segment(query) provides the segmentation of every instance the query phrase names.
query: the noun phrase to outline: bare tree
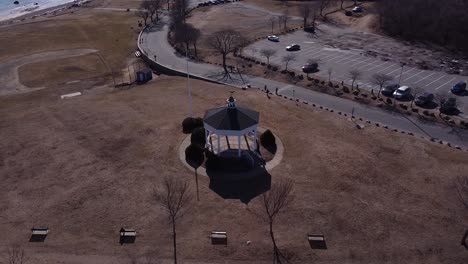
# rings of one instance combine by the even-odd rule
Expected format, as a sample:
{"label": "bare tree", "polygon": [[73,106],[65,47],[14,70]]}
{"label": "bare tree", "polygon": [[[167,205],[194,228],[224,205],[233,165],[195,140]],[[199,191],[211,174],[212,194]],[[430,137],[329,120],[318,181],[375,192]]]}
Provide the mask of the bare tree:
{"label": "bare tree", "polygon": [[274,26],[276,21],[276,17],[275,16],[271,16],[269,19],[269,20],[271,24],[271,33],[274,33]]}
{"label": "bare tree", "polygon": [[6,255],[4,259],[1,263],[10,264],[24,264],[27,262],[25,250],[23,249],[21,245],[14,244],[14,245],[9,246],[6,251]]}
{"label": "bare tree", "polygon": [[352,82],[352,89],[354,88],[354,84],[356,80],[360,79],[361,75],[362,77],[362,72],[361,72],[358,70],[350,70],[349,73],[349,77],[351,78]]}
{"label": "bare tree", "polygon": [[171,24],[172,27],[176,26],[180,24],[185,24],[187,15],[188,15],[188,0],[175,0],[171,10],[170,12]]}
{"label": "bare tree", "polygon": [[275,55],[276,54],[276,50],[272,49],[262,49],[259,53],[267,59],[267,65],[270,65],[269,62],[270,57]]}
{"label": "bare tree", "polygon": [[290,18],[289,13],[289,9],[287,9],[282,13],[283,14],[279,16],[279,23],[282,24],[283,24],[283,29],[286,30],[287,28],[287,24]]}
{"label": "bare tree", "polygon": [[329,7],[332,1],[330,0],[320,0],[319,3],[319,12],[320,16],[324,17],[323,12],[325,9],[325,8]]}
{"label": "bare tree", "polygon": [[147,11],[143,10],[144,11],[140,11],[136,12],[136,16],[137,16],[143,19],[144,20],[144,24],[145,26],[147,25],[147,21],[150,15],[151,14]]}
{"label": "bare tree", "polygon": [[291,180],[287,179],[283,179],[273,184],[272,183],[271,188],[268,192],[264,193],[259,197],[261,206],[261,210],[260,214],[257,214],[261,219],[269,225],[269,231],[273,246],[273,263],[282,263],[282,257],[284,260],[284,256],[281,253],[277,245],[275,237],[273,228],[274,222],[278,215],[282,213],[284,209],[286,209],[292,201],[291,193],[293,188],[293,184]]}
{"label": "bare tree", "polygon": [[288,68],[288,64],[291,62],[296,60],[296,55],[294,54],[288,54],[284,56],[283,55],[282,60],[285,64],[285,69],[287,72]]}
{"label": "bare tree", "polygon": [[370,80],[372,83],[378,86],[379,86],[378,97],[380,97],[381,91],[384,85],[385,85],[392,80],[393,80],[393,77],[385,74],[383,73],[375,73],[377,74],[373,74]]}
{"label": "bare tree", "polygon": [[240,42],[240,33],[232,29],[225,29],[213,33],[210,37],[209,42],[209,46],[217,52],[222,55],[222,61],[223,67],[227,76],[229,76],[229,72],[226,65],[226,59],[228,54],[238,50]]}
{"label": "bare tree", "polygon": [[308,18],[310,17],[313,12],[313,5],[310,3],[306,3],[308,4],[298,6],[298,10],[300,14],[300,15],[303,19],[303,26],[306,27],[307,25]]}
{"label": "bare tree", "polygon": [[346,0],[341,0],[340,9],[343,10],[344,1]]}
{"label": "bare tree", "polygon": [[192,44],[194,48],[195,57],[198,57],[197,46],[198,40],[200,39],[201,35],[201,31],[198,29],[194,27],[189,24],[186,25],[188,25],[186,33],[187,34],[188,42]]}
{"label": "bare tree", "polygon": [[156,21],[160,20],[159,19],[159,14],[160,10],[162,7],[162,0],[146,0],[142,2],[141,2],[140,6],[141,8],[149,13],[149,16],[152,22],[154,21],[154,15],[156,15]]}
{"label": "bare tree", "polygon": [[414,87],[412,90],[412,100],[410,106],[412,109],[413,105],[413,104],[418,95],[424,92],[425,90],[423,88],[419,87]]}
{"label": "bare tree", "polygon": [[466,208],[467,210],[468,208],[468,176],[460,176],[456,178],[456,182],[455,182],[457,193],[459,197],[460,200]]}
{"label": "bare tree", "polygon": [[168,214],[169,220],[172,226],[173,247],[174,259],[174,263],[177,264],[177,254],[176,231],[176,225],[177,221],[183,217],[191,205],[192,199],[192,195],[189,191],[188,183],[178,179],[170,177],[165,177],[162,183],[163,190],[155,190],[154,195],[155,200],[161,205]]}
{"label": "bare tree", "polygon": [[329,79],[328,77],[329,82],[331,82],[331,76],[333,72],[333,68],[329,67],[327,71],[328,75]]}

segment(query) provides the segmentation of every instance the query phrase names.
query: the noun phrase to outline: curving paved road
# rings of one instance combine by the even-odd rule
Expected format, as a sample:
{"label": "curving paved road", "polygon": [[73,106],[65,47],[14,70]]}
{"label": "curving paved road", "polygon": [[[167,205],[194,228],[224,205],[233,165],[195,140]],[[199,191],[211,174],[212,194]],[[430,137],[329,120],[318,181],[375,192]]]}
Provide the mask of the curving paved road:
{"label": "curving paved road", "polygon": [[[387,125],[390,127],[424,136],[443,140],[459,146],[468,147],[468,131],[433,123],[424,122],[414,117],[408,117],[397,113],[385,111],[381,109],[360,104],[353,101],[313,91],[300,87],[259,77],[243,75],[242,79],[238,76],[230,80],[223,79],[223,68],[214,65],[189,61],[188,68],[191,75],[239,87],[245,82],[257,88],[262,88],[266,85],[272,91],[277,87],[279,90],[279,94],[297,98],[301,100],[320,105],[324,107],[347,113],[352,113],[356,116],[370,121]],[[161,66],[183,73],[187,73],[187,62],[185,57],[178,55],[173,48],[168,42],[167,37],[168,30],[167,21],[167,17],[165,17],[163,22],[146,30],[140,35],[139,42],[139,47],[142,52]]]}

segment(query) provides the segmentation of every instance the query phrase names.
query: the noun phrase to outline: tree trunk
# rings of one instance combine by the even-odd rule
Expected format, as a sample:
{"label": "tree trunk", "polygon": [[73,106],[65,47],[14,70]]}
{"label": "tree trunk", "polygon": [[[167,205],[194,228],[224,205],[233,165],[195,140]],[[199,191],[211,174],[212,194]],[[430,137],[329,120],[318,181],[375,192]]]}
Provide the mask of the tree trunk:
{"label": "tree trunk", "polygon": [[198,178],[197,169],[195,169],[195,175],[196,185],[197,201],[200,201],[199,196],[199,189]]}
{"label": "tree trunk", "polygon": [[193,44],[195,56],[196,57],[198,58],[197,49],[196,45],[196,41],[194,41]]}
{"label": "tree trunk", "polygon": [[307,17],[304,17],[303,20],[303,27],[306,27],[307,25]]}
{"label": "tree trunk", "polygon": [[381,90],[382,90],[382,86],[380,86],[379,89],[378,94],[378,98],[380,98]]}
{"label": "tree trunk", "polygon": [[225,71],[225,74],[229,74],[228,70],[226,66],[226,55],[227,54],[223,53],[222,60],[223,67]]}
{"label": "tree trunk", "polygon": [[273,246],[273,263],[277,263],[276,262],[280,263],[280,262],[277,250],[278,252],[278,250],[275,239],[273,231],[273,223],[271,220],[269,223],[270,235],[272,240]]}
{"label": "tree trunk", "polygon": [[352,84],[352,91],[354,87],[354,85],[355,79],[354,81],[353,79]]}
{"label": "tree trunk", "polygon": [[176,237],[176,232],[175,219],[172,219],[172,223],[173,239],[173,244],[174,260],[174,264],[177,264],[177,254]]}
{"label": "tree trunk", "polygon": [[286,62],[286,66],[285,69],[287,72],[288,68],[288,63],[290,62]]}

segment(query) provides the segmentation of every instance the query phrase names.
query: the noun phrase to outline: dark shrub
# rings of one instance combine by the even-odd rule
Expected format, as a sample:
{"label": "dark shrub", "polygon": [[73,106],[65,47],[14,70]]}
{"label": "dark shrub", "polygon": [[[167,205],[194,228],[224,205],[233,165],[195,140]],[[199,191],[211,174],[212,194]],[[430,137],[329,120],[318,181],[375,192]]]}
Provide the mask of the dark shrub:
{"label": "dark shrub", "polygon": [[289,74],[292,78],[293,77],[295,76],[295,72],[291,71],[290,70]]}
{"label": "dark shrub", "polygon": [[205,131],[204,127],[197,127],[192,131],[191,138],[191,144],[194,144],[204,148],[205,144],[206,144]]}
{"label": "dark shrub", "polygon": [[428,114],[429,116],[429,113],[426,109],[425,111],[424,109],[423,114],[427,116]]}
{"label": "dark shrub", "polygon": [[297,76],[299,77],[298,78],[301,80],[305,79],[304,78],[302,74]]}
{"label": "dark shrub", "polygon": [[249,62],[248,67],[252,67],[252,64],[250,63]]}
{"label": "dark shrub", "polygon": [[376,100],[378,98],[374,96],[371,97],[372,100]]}
{"label": "dark shrub", "polygon": [[313,81],[317,84],[319,84],[321,82],[317,79],[316,79]]}
{"label": "dark shrub", "polygon": [[195,169],[198,169],[203,163],[205,158],[204,151],[201,147],[195,144],[190,144],[185,151],[185,159],[188,164]]}
{"label": "dark shrub", "polygon": [[259,63],[263,66],[265,66],[267,64],[263,62]]}
{"label": "dark shrub", "polygon": [[413,112],[418,113],[419,110],[417,108],[413,108],[412,110]]}
{"label": "dark shrub", "polygon": [[367,98],[369,96],[366,94],[362,94],[360,95],[364,98]]}
{"label": "dark shrub", "polygon": [[325,85],[325,81],[322,81],[321,84],[324,85]]}
{"label": "dark shrub", "polygon": [[307,77],[307,80],[312,81],[313,81],[313,78],[311,77]]}
{"label": "dark shrub", "polygon": [[288,72],[286,70],[282,70],[281,73],[282,74],[286,74]]}
{"label": "dark shrub", "polygon": [[405,110],[409,109],[408,108],[406,105],[402,104],[400,104],[400,107]]}
{"label": "dark shrub", "polygon": [[183,120],[182,125],[183,133],[186,134],[192,133],[195,128],[204,126],[203,125],[203,120],[202,118],[198,118],[188,117]]}
{"label": "dark shrub", "polygon": [[389,98],[387,98],[386,101],[387,104],[392,105],[393,103],[393,101]]}
{"label": "dark shrub", "polygon": [[256,64],[260,64],[260,62],[259,61],[255,61]]}
{"label": "dark shrub", "polygon": [[328,86],[331,87],[333,87],[333,83],[330,81],[329,83],[328,81]]}
{"label": "dark shrub", "polygon": [[266,130],[265,132],[261,134],[260,138],[260,142],[263,147],[272,153],[276,153],[277,147],[275,138],[273,134],[270,130]]}
{"label": "dark shrub", "polygon": [[353,91],[352,93],[357,96],[359,93],[358,91]]}
{"label": "dark shrub", "polygon": [[270,69],[271,69],[271,65],[267,65],[267,68]]}
{"label": "dark shrub", "polygon": [[343,92],[348,93],[350,93],[350,91],[348,87],[346,86],[343,87]]}

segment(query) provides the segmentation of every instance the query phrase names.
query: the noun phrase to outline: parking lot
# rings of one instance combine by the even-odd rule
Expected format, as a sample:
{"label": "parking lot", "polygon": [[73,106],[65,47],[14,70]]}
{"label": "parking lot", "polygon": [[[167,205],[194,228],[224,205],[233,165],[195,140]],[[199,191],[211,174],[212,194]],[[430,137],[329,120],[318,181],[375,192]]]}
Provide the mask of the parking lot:
{"label": "parking lot", "polygon": [[[313,59],[317,61],[319,65],[319,72],[313,74],[328,80],[328,69],[332,69],[332,80],[339,81],[343,81],[349,85],[352,81],[349,75],[349,70],[359,70],[363,74],[355,83],[359,85],[359,88],[372,89],[378,89],[378,86],[371,83],[370,79],[373,74],[378,73],[383,73],[392,76],[396,82],[400,81],[401,86],[419,87],[431,93],[450,93],[450,87],[460,81],[468,82],[468,76],[452,75],[442,72],[413,68],[405,66],[401,67],[400,63],[389,61],[383,61],[375,57],[363,55],[362,50],[354,49],[344,50],[318,44],[310,34],[302,31],[299,31],[288,35],[280,36],[280,42],[272,42],[265,39],[257,42],[249,46],[245,49],[245,54],[259,59],[266,62],[266,58],[261,55],[260,51],[263,49],[276,49],[276,54],[270,58],[270,63],[284,69],[285,64],[282,60],[282,57],[289,53],[293,53],[297,55],[295,61],[289,63],[288,69],[301,70],[301,68],[308,60]],[[468,97],[456,96],[463,116],[468,116]],[[290,52],[286,51],[285,47],[294,43],[301,46],[301,51]]]}

